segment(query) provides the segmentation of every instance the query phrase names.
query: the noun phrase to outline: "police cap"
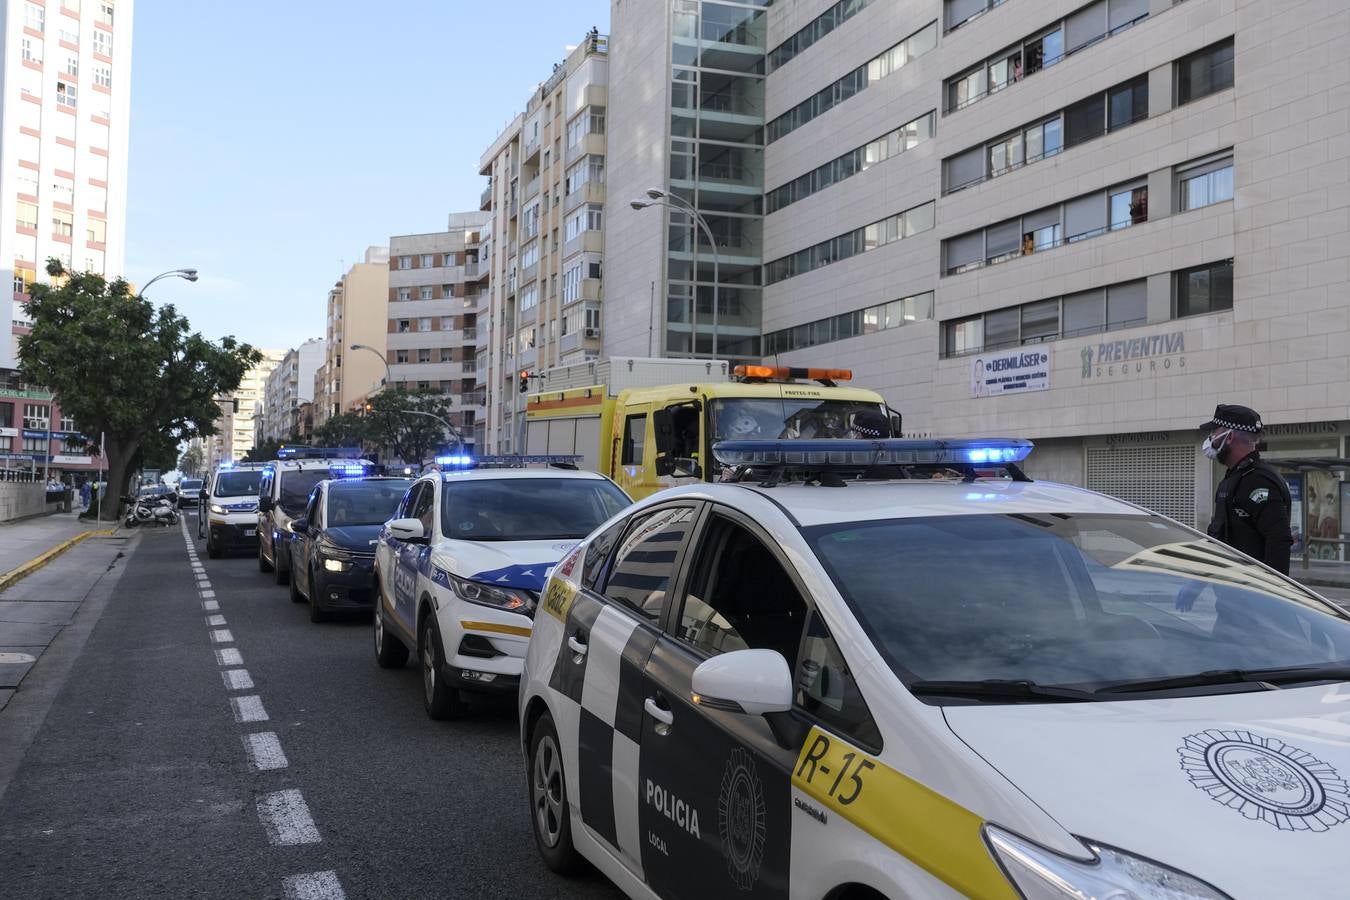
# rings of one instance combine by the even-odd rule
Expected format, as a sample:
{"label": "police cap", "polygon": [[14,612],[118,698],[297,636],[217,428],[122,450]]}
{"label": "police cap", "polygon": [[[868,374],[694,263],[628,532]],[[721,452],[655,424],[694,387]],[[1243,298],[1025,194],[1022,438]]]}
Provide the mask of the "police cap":
{"label": "police cap", "polygon": [[1259,433],[1263,427],[1259,414],[1255,411],[1245,406],[1226,404],[1219,404],[1216,408],[1212,418],[1198,426],[1201,431],[1211,431],[1217,428],[1224,428],[1251,433]]}

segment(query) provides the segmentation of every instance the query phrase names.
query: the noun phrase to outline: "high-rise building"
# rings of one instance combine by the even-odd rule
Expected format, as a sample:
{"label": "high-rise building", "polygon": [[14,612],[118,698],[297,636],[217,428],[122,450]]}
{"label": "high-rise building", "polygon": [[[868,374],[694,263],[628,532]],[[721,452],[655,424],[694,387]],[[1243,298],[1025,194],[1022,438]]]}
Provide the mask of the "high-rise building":
{"label": "high-rise building", "polygon": [[480,173],[492,179],[482,197],[482,207],[492,215],[483,232],[483,275],[490,273],[479,323],[477,371],[487,420],[477,422],[478,444],[493,450],[509,450],[517,420],[519,374],[599,357],[601,342],[601,283],[604,242],[602,227],[605,196],[608,38],[592,30],[533,92],[524,109],[502,132],[480,158]]}
{"label": "high-rise building", "polygon": [[265,388],[265,397],[260,436],[262,440],[283,440],[302,431],[301,407],[313,400],[315,376],[325,357],[326,341],[321,338],[314,338],[289,351],[268,377]]}
{"label": "high-rise building", "polygon": [[0,464],[40,468],[44,462],[58,469],[92,469],[94,463],[84,451],[66,450],[61,437],[79,430],[59,409],[59,399],[40,386],[20,383],[17,373],[17,337],[28,330],[24,306],[29,283],[46,280],[45,261],[54,256],[71,269],[121,277],[124,263],[127,169],[134,0],[0,0],[0,25],[5,51],[0,56],[0,269],[13,283],[11,316],[0,344],[0,407],[9,407],[8,417],[0,410]]}
{"label": "high-rise building", "polygon": [[[1350,27],[1350,9],[1341,4],[1283,4],[1237,0],[971,0],[803,2],[757,6],[678,0],[665,29],[650,27],[645,4],[614,0],[610,109],[625,133],[659,135],[664,115],[674,123],[689,63],[752,54],[744,35],[763,33],[762,355],[783,364],[850,366],[857,382],[882,391],[912,434],[1009,434],[1036,439],[1029,472],[1113,493],[1188,522],[1206,523],[1218,469],[1199,454],[1195,428],[1221,401],[1251,405],[1265,417],[1268,459],[1343,457],[1350,432],[1350,371],[1343,348],[1350,337],[1350,123],[1350,73],[1335,38]],[[660,169],[646,145],[609,153],[606,353],[644,352],[651,311],[640,290],[664,265],[663,350],[676,349],[669,251],[660,225],[626,204]],[[1299,534],[1341,534],[1337,474],[1290,471]],[[698,82],[698,126],[724,113]],[[1313,552],[1340,556],[1337,544]]]}
{"label": "high-rise building", "polygon": [[246,372],[238,388],[221,400],[222,416],[217,421],[218,458],[239,461],[255,446],[255,439],[258,433],[258,420],[262,418],[267,379],[286,356],[287,351],[275,349],[260,349],[263,358]]}
{"label": "high-rise building", "polygon": [[450,213],[445,232],[390,237],[387,316],[386,359],[394,386],[408,390],[439,391],[450,402],[449,423],[457,429],[464,442],[472,445],[477,418],[482,414],[477,388],[476,354],[478,343],[477,315],[482,287],[479,276],[481,230],[490,216],[485,212]]}
{"label": "high-rise building", "polygon": [[[382,246],[371,246],[365,251],[362,262],[354,265],[339,279],[328,293],[326,307],[326,337],[324,360],[314,376],[314,425],[320,425],[338,413],[351,410],[367,395],[379,389],[385,378],[386,368],[382,361],[386,348],[389,271],[389,249]],[[361,345],[372,350],[352,350],[353,345]]]}

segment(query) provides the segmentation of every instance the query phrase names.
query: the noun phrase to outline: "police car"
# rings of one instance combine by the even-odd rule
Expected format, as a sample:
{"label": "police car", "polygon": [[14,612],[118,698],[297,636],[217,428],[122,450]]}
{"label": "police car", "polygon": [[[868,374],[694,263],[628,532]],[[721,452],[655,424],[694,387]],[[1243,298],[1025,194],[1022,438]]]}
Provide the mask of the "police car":
{"label": "police car", "polygon": [[683,487],[656,494],[605,523],[555,566],[542,598],[522,675],[519,708],[536,845],[550,868],[567,873],[583,856],[634,897],[898,898],[902,897],[1085,898],[1345,897],[1350,883],[1350,621],[1345,613],[1270,569],[1188,527],[1124,502],[1079,488],[1029,481],[1017,465],[1032,448],[1024,441],[887,441],[723,442],[713,451],[732,483]]}
{"label": "police car", "polygon": [[226,462],[219,466],[210,479],[204,510],[199,509],[198,517],[205,515],[207,554],[212,558],[219,558],[225,551],[240,548],[253,548],[257,543],[257,524],[258,494],[263,465]]}
{"label": "police car", "polygon": [[332,477],[336,473],[359,474],[373,470],[373,464],[360,458],[360,448],[329,448],[298,446],[279,449],[276,460],[265,464],[260,484],[257,511],[258,563],[260,572],[272,573],[276,584],[286,584],[290,574],[289,548],[293,535],[290,522],[302,515],[312,491],[317,484]]}
{"label": "police car", "polygon": [[388,669],[404,666],[410,648],[415,648],[423,677],[424,708],[432,719],[454,718],[468,711],[466,693],[515,693],[539,595],[548,570],[581,538],[630,502],[628,496],[605,476],[574,469],[575,457],[472,457],[454,454],[437,460],[456,471],[434,472],[415,481],[379,537],[376,549],[374,639],[377,664]]}

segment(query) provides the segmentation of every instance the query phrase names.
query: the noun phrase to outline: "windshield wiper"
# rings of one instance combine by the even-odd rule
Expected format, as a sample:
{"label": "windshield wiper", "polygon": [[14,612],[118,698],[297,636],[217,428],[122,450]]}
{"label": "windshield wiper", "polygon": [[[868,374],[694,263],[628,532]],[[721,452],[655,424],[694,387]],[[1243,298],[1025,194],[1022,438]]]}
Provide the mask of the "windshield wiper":
{"label": "windshield wiper", "polygon": [[967,681],[957,680],[918,680],[908,684],[909,691],[917,696],[946,696],[996,700],[1028,700],[1058,702],[1081,702],[1099,699],[1091,691],[1043,685],[1027,680],[984,679]]}
{"label": "windshield wiper", "polygon": [[1133,693],[1216,685],[1248,683],[1274,685],[1287,685],[1312,682],[1350,680],[1350,666],[1342,665],[1325,666],[1279,667],[1266,668],[1210,670],[1186,675],[1149,679],[1134,680],[1116,683],[1098,689],[1098,693]]}

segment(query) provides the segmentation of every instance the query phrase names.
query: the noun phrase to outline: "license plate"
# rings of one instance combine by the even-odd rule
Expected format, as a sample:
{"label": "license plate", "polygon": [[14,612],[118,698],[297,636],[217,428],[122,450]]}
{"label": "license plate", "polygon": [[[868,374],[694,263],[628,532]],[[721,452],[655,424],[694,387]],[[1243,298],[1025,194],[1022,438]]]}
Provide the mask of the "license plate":
{"label": "license plate", "polygon": [[254,537],[256,534],[256,529],[244,529],[244,537]]}

